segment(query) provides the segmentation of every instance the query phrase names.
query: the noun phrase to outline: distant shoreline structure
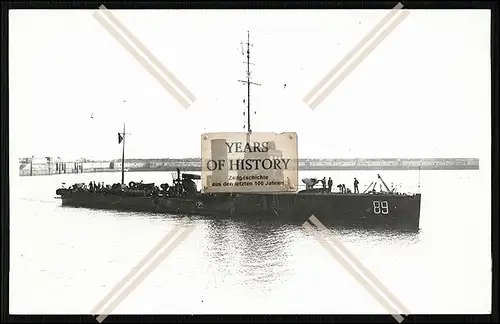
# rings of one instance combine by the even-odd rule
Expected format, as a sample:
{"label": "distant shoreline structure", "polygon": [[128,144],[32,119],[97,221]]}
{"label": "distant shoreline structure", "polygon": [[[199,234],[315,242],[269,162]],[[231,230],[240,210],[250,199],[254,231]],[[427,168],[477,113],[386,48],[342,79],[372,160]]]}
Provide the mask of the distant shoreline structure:
{"label": "distant shoreline structure", "polygon": [[[479,170],[479,158],[473,158],[365,158],[339,159],[327,158],[323,159],[317,158],[304,158],[299,160],[299,171],[333,170],[331,171],[343,170],[466,170]],[[81,159],[74,161],[64,161],[58,158],[24,158],[19,161],[19,176],[83,173],[110,172],[121,172],[121,159],[102,161],[94,161],[86,159]],[[175,159],[163,158],[155,158],[151,159],[125,159],[125,171],[130,172],[165,171],[170,173],[178,168],[187,172],[201,171],[201,158],[179,158]]]}

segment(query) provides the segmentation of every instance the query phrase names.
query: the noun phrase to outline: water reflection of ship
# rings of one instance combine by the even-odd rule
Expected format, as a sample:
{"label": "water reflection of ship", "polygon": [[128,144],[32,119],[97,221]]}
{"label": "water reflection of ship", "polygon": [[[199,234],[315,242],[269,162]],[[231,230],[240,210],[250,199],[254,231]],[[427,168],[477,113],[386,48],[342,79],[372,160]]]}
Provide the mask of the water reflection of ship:
{"label": "water reflection of ship", "polygon": [[271,222],[261,221],[259,222],[240,222],[239,232],[243,243],[241,246],[241,251],[243,259],[242,270],[246,276],[245,283],[255,286],[261,286],[262,289],[271,289],[270,285],[274,282],[284,279],[286,272],[290,270],[286,267],[289,263],[290,253],[286,240],[286,232],[289,228],[276,222]]}
{"label": "water reflection of ship", "polygon": [[213,288],[217,289],[223,280],[230,276],[233,270],[230,266],[232,258],[228,251],[229,248],[234,245],[233,234],[234,232],[232,222],[231,220],[222,220],[217,218],[205,223],[207,232],[207,244],[203,249],[203,260],[206,260],[207,264],[207,271],[208,277],[207,288],[211,289]]}
{"label": "water reflection of ship", "polygon": [[[226,221],[214,220],[209,223],[208,233],[209,245],[205,250],[205,257],[209,262],[210,272],[215,273],[218,279],[223,274],[227,281],[227,276],[234,276],[238,283],[262,289],[270,289],[270,285],[281,278],[286,271],[286,267],[290,256],[286,247],[284,232],[287,228],[275,222],[260,222],[247,220],[243,221]],[[220,282],[215,277],[212,285],[217,286]]]}

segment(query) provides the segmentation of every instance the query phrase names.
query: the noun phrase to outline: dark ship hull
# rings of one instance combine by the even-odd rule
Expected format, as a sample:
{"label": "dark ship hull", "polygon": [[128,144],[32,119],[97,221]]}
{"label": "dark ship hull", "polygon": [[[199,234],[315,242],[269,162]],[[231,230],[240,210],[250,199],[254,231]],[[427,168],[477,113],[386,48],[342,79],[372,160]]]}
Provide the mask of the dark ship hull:
{"label": "dark ship hull", "polygon": [[247,219],[252,220],[275,220],[285,223],[295,223],[300,224],[306,221],[311,215],[315,215],[325,226],[352,227],[371,229],[391,229],[415,231],[419,230],[420,206],[420,194],[408,195],[392,193],[388,194],[318,193],[313,190],[307,190],[296,193],[287,193],[231,194],[227,193],[209,194],[199,193],[190,197],[148,196],[125,193],[94,192],[88,191],[75,191],[67,189],[58,189],[57,194],[61,196],[63,206],[67,206],[140,212],[147,212],[180,215],[191,215],[206,216],[213,218]]}

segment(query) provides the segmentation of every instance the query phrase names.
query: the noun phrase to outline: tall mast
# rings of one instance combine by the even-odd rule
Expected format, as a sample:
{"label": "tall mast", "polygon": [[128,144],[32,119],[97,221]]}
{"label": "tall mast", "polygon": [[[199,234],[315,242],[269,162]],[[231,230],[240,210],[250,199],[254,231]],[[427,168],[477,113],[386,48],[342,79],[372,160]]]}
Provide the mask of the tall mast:
{"label": "tall mast", "polygon": [[124,183],[124,173],[125,153],[124,155],[125,149],[125,123],[124,123],[123,127],[123,131],[122,148],[122,165],[121,176],[121,180],[122,186]]}
{"label": "tall mast", "polygon": [[124,169],[125,159],[125,136],[131,134],[125,132],[125,124],[124,122],[123,129],[123,133],[118,133],[119,136],[118,141],[119,139],[119,144],[122,143],[122,153],[121,166],[122,164],[121,173],[122,173],[121,182],[122,185],[125,184],[124,179],[124,173],[125,167]]}
{"label": "tall mast", "polygon": [[[121,163],[122,167],[121,174],[121,184],[124,185],[125,183],[124,177],[124,173],[125,167],[124,169],[125,159],[125,136],[128,135],[132,135],[128,133],[126,133],[125,124],[125,122],[124,121],[123,128],[123,133],[118,133],[119,135],[119,144],[122,143],[122,159]],[[127,103],[126,102],[126,100],[122,100],[123,104]]]}
{"label": "tall mast", "polygon": [[246,80],[237,80],[240,82],[247,84],[247,127],[248,133],[252,133],[251,124],[251,120],[250,99],[250,86],[251,84],[259,86],[262,84],[255,83],[250,81],[250,77],[251,73],[250,68],[250,64],[254,65],[256,64],[251,63],[250,60],[250,48],[254,44],[250,44],[250,40],[249,31],[247,31],[247,42],[242,44],[246,44],[246,50],[247,58],[246,62],[247,68],[246,72],[247,76]]}
{"label": "tall mast", "polygon": [[418,193],[420,193],[420,175],[421,167],[419,164],[418,171]]}

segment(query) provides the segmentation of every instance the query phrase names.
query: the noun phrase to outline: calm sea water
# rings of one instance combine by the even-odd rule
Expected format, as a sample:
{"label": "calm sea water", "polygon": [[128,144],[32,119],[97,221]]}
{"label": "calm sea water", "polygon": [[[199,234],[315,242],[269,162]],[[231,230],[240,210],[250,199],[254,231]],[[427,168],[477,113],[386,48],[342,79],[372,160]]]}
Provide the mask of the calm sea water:
{"label": "calm sea water", "polygon": [[[220,313],[386,313],[385,309],[311,236],[300,226],[279,226],[271,222],[257,224],[228,221],[208,221],[194,220],[194,230],[161,264],[113,313],[129,314],[134,313],[186,314]],[[53,198],[61,183],[100,181],[111,183],[120,181],[121,173],[89,174],[28,177],[11,177],[10,314],[37,313],[88,313],[180,219],[167,216],[101,211],[61,207],[61,201]],[[421,171],[420,176],[420,189],[422,200],[420,233],[411,235],[384,233],[330,230],[412,313],[490,313],[491,284],[490,231],[491,200],[489,174],[478,171]],[[351,188],[354,175],[361,181],[360,190],[376,178],[377,172],[365,171],[301,172],[300,178],[332,176],[334,183],[344,183]],[[419,181],[418,171],[381,171],[385,183],[401,185],[403,191],[417,191]],[[126,173],[126,181],[171,182],[171,173],[134,173]]]}

